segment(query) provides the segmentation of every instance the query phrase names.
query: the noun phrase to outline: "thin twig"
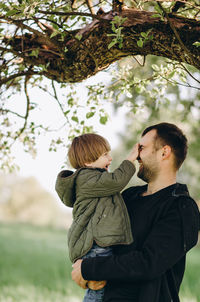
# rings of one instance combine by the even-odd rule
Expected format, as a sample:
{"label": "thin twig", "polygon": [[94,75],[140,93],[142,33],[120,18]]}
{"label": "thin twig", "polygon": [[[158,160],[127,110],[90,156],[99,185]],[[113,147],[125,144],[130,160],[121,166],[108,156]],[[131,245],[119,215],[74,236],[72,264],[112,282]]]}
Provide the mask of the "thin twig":
{"label": "thin twig", "polygon": [[66,116],[62,106],[58,98],[55,87],[53,79],[51,82],[54,94],[54,96],[53,96],[57,102],[63,114],[66,118],[68,120],[67,116]]}
{"label": "thin twig", "polygon": [[30,78],[30,76],[26,75],[24,83],[24,91],[26,98],[26,112],[24,118],[24,124],[22,128],[17,132],[17,137],[18,137],[23,133],[26,128],[29,114],[30,108],[30,99],[27,88],[27,85]]}
{"label": "thin twig", "polygon": [[54,97],[57,101],[58,99],[58,98],[56,90],[53,79],[52,81],[51,81],[54,94]]}
{"label": "thin twig", "polygon": [[5,113],[10,113],[17,116],[18,117],[22,118],[23,120],[24,118],[25,117],[21,115],[16,112],[6,109],[4,109],[0,108],[0,112],[4,114]]}
{"label": "thin twig", "polygon": [[64,116],[67,121],[67,122],[70,126],[70,122],[68,116],[66,115],[61,103],[58,98],[56,90],[53,79],[51,83],[52,83],[53,93],[54,91],[54,96],[53,96],[57,102],[59,107],[60,107],[60,109]]}
{"label": "thin twig", "polygon": [[200,87],[193,86],[188,83],[186,84],[171,80],[161,75],[160,74],[161,78],[162,78],[166,80],[168,82],[174,85],[178,85],[189,88],[200,90]]}
{"label": "thin twig", "polygon": [[94,19],[103,20],[101,19],[103,18],[98,15],[89,13],[81,12],[66,12],[48,11],[39,10],[38,12],[41,13],[48,15],[48,14],[51,15],[69,16],[79,16],[90,17]]}
{"label": "thin twig", "polygon": [[51,132],[56,132],[60,130],[64,127],[65,127],[66,124],[70,124],[70,122],[67,116],[66,116],[62,106],[58,98],[56,90],[53,79],[52,81],[52,86],[54,94],[53,94],[47,89],[39,85],[38,87],[43,91],[46,93],[47,93],[53,98],[57,101],[58,105],[60,108],[60,109],[64,116],[67,121],[63,125],[56,129],[50,129],[52,130],[46,129],[46,131]]}
{"label": "thin twig", "polygon": [[146,59],[146,56],[144,55],[143,63],[140,63],[138,59],[134,56],[132,58],[140,65],[138,66],[144,67]]}
{"label": "thin twig", "polygon": [[182,64],[180,64],[183,68],[190,76],[192,78],[197,82],[200,83],[200,80],[199,80],[193,76],[190,72],[184,65],[185,64],[180,63]]}

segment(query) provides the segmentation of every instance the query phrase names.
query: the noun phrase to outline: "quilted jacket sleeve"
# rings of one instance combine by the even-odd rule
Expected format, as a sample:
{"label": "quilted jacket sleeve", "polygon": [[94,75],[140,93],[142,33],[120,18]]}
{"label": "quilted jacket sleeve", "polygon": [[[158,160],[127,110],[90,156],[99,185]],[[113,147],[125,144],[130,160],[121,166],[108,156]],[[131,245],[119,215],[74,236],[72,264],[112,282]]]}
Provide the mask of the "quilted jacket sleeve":
{"label": "quilted jacket sleeve", "polygon": [[77,180],[78,194],[83,198],[103,197],[113,195],[122,190],[128,183],[135,172],[135,167],[132,162],[128,160],[124,160],[118,168],[111,173],[104,171],[96,171],[94,174],[94,170],[88,168],[86,178],[85,176],[81,177],[81,172]]}

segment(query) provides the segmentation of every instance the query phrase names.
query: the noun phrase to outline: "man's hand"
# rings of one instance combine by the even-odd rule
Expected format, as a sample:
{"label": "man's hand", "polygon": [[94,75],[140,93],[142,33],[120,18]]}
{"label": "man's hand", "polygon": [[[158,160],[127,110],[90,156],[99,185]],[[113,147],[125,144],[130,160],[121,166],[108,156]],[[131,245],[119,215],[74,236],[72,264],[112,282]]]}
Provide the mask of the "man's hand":
{"label": "man's hand", "polygon": [[78,285],[84,289],[88,288],[87,287],[87,280],[84,280],[81,273],[81,266],[82,260],[80,259],[78,260],[72,265],[73,269],[71,274],[73,282],[74,280]]}
{"label": "man's hand", "polygon": [[105,281],[88,281],[87,285],[88,287],[89,288],[93,290],[99,290],[105,287],[105,286],[107,282]]}
{"label": "man's hand", "polygon": [[89,288],[93,290],[97,290],[101,289],[105,286],[107,282],[105,281],[88,281],[83,279],[81,272],[81,267],[82,261],[83,260],[79,259],[72,265],[73,269],[71,274],[72,276],[72,280],[76,282],[78,285],[84,289]]}

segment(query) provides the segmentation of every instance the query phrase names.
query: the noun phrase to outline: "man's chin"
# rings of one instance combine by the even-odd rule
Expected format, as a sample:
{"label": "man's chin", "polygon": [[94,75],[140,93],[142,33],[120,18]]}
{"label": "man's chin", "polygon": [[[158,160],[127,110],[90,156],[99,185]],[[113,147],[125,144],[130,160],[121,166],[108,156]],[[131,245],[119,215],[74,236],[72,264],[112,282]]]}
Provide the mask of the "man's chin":
{"label": "man's chin", "polygon": [[141,166],[137,174],[137,176],[138,178],[143,179],[143,170]]}
{"label": "man's chin", "polygon": [[137,177],[144,181],[144,182],[148,183],[148,178],[147,180],[142,170],[139,170],[137,174]]}

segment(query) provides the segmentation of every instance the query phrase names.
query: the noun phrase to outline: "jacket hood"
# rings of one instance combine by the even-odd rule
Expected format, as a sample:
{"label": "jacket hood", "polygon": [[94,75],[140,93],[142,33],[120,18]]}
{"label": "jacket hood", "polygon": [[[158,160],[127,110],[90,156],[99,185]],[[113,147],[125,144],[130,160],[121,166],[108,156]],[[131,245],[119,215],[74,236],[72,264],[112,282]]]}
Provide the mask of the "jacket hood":
{"label": "jacket hood", "polygon": [[81,169],[79,169],[74,172],[69,170],[64,170],[62,171],[58,174],[56,182],[55,189],[58,195],[64,204],[69,207],[73,207],[74,203],[76,199],[75,187],[76,185],[76,178],[78,174]]}
{"label": "jacket hood", "polygon": [[[83,167],[78,169],[74,172],[70,170],[62,170],[58,175],[56,181],[55,189],[62,202],[67,206],[69,207],[73,207],[76,200],[76,179],[79,173],[83,170],[85,171],[84,175],[87,175],[87,171],[92,170],[94,170],[94,168],[87,168]],[[105,169],[95,168],[95,170],[102,171],[100,172],[106,171]]]}

